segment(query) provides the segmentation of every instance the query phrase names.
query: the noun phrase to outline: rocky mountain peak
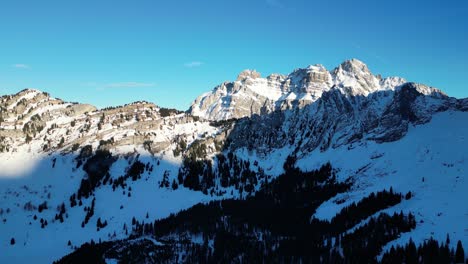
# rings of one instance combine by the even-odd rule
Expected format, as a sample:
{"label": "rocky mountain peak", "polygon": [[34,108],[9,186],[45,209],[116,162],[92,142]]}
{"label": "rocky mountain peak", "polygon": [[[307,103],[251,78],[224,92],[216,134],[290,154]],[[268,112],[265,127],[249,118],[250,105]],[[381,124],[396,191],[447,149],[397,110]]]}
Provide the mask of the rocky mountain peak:
{"label": "rocky mountain peak", "polygon": [[[292,78],[303,78],[306,83],[306,85],[310,85],[310,83],[326,83],[332,80],[331,76],[329,72],[323,65],[317,64],[315,65],[311,65],[306,68],[300,69],[295,70],[290,76]],[[331,83],[328,83],[329,86],[331,86]]]}
{"label": "rocky mountain peak", "polygon": [[355,59],[350,59],[352,60],[347,60],[334,69],[332,73],[335,85],[341,87],[345,87],[348,89],[343,90],[353,96],[358,95],[362,95],[367,96],[368,94],[383,89],[380,85],[380,79],[373,75],[366,65],[362,61]]}
{"label": "rocky mountain peak", "polygon": [[5,95],[0,98],[0,106],[6,109],[11,110],[17,113],[19,113],[29,108],[33,107],[37,107],[41,105],[41,103],[48,102],[63,103],[61,100],[51,97],[48,93],[40,91],[36,89],[25,89],[13,95]]}
{"label": "rocky mountain peak", "polygon": [[328,70],[321,64],[313,64],[315,65],[310,65],[306,68],[310,71],[319,72],[323,72]]}
{"label": "rocky mountain peak", "polygon": [[39,89],[31,88],[26,88],[17,93],[18,95],[21,94],[34,93],[38,93],[43,92],[38,90]]}
{"label": "rocky mountain peak", "polygon": [[357,73],[362,72],[366,72],[370,73],[370,71],[365,63],[357,59],[353,58],[354,59],[347,60],[342,63],[338,68],[344,71]]}
{"label": "rocky mountain peak", "polygon": [[247,78],[258,79],[256,78],[261,78],[261,74],[255,70],[245,69],[247,70],[242,71],[238,76],[236,80],[239,81],[243,81],[247,79]]}
{"label": "rocky mountain peak", "polygon": [[[235,82],[222,83],[210,92],[204,94],[196,99],[189,110],[191,114],[212,120],[240,118],[257,114],[270,113],[274,111],[288,109],[292,107],[303,107],[316,101],[326,92],[332,89],[337,89],[346,96],[367,96],[372,93],[387,90],[391,91],[407,82],[404,78],[396,77],[383,77],[372,74],[367,65],[358,59],[351,59],[345,61],[333,70],[329,71],[321,64],[311,65],[305,68],[299,68],[287,75],[272,74],[263,79],[256,70],[246,70],[240,73]],[[438,94],[436,90],[421,87],[421,93],[428,95]]]}

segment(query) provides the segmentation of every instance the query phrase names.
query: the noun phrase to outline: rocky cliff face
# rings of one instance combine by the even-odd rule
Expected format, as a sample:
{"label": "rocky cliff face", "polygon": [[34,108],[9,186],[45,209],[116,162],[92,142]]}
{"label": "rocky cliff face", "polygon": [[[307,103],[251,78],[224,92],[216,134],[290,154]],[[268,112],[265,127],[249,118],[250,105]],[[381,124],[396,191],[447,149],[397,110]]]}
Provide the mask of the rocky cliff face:
{"label": "rocky cliff face", "polygon": [[[319,99],[303,107],[285,111],[279,111],[264,115],[255,115],[250,118],[238,121],[230,136],[230,146],[235,149],[245,147],[267,155],[272,149],[290,146],[295,149],[294,154],[304,155],[313,151],[318,148],[323,151],[331,147],[334,148],[368,140],[375,141],[379,143],[399,140],[407,133],[409,125],[423,124],[431,120],[433,114],[440,111],[465,109],[463,101],[448,97],[428,87],[412,83],[407,83],[392,90],[384,90],[368,93],[364,90],[360,90],[361,94],[351,95],[340,87],[335,87],[323,93]],[[423,92],[431,91],[430,95],[423,94]]]}
{"label": "rocky cliff face", "polygon": [[[249,70],[243,71],[234,82],[226,82],[216,87],[212,91],[202,95],[195,100],[189,110],[190,114],[210,120],[226,120],[226,119],[247,117],[257,114],[261,115],[273,112],[277,110],[284,110],[296,107],[303,107],[317,101],[326,92],[332,89],[339,90],[347,96],[364,96],[381,91],[392,91],[406,82],[403,78],[397,77],[382,78],[373,74],[364,63],[355,59],[344,62],[333,70],[329,71],[321,65],[314,65],[306,68],[298,69],[287,75],[273,74],[263,79],[258,72]],[[439,90],[425,86],[417,86],[421,93],[427,95],[443,94]]]}
{"label": "rocky cliff face", "polygon": [[0,152],[15,152],[27,146],[28,152],[35,153],[74,152],[86,145],[91,145],[97,148],[102,141],[108,142],[112,148],[117,148],[147,144],[155,152],[164,151],[177,141],[183,140],[187,142],[193,141],[201,135],[210,134],[217,130],[206,123],[197,122],[197,119],[172,109],[162,109],[152,103],[144,102],[137,102],[118,107],[112,107],[99,110],[93,106],[84,104],[70,103],[51,97],[46,93],[35,90],[27,89],[16,94],[1,97],[0,102],[0,126]]}

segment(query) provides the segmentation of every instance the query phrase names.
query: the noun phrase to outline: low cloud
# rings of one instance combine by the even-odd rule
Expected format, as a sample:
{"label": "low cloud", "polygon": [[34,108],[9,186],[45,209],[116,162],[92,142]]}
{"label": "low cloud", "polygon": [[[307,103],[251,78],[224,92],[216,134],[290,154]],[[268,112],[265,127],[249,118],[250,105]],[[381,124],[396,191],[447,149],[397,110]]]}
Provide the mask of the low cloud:
{"label": "low cloud", "polygon": [[203,62],[197,61],[191,61],[193,62],[188,62],[184,64],[185,67],[190,68],[199,67],[203,65]]}
{"label": "low cloud", "polygon": [[20,69],[30,69],[31,67],[29,65],[25,64],[13,64],[12,67]]}
{"label": "low cloud", "polygon": [[155,85],[156,84],[152,83],[134,82],[119,82],[115,83],[110,83],[105,85],[105,88],[128,88],[145,87],[154,87]]}

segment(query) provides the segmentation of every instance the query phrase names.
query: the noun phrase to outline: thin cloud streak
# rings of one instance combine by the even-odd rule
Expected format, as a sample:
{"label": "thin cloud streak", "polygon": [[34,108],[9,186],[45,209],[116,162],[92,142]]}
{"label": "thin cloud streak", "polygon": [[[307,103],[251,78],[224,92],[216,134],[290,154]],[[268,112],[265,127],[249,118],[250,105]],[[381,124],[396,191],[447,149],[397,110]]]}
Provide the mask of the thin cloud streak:
{"label": "thin cloud streak", "polygon": [[31,67],[29,65],[25,64],[13,64],[12,67],[20,69],[30,69]]}
{"label": "thin cloud streak", "polygon": [[188,62],[184,64],[185,67],[190,68],[199,67],[203,65],[205,63],[198,61],[191,61],[193,62]]}

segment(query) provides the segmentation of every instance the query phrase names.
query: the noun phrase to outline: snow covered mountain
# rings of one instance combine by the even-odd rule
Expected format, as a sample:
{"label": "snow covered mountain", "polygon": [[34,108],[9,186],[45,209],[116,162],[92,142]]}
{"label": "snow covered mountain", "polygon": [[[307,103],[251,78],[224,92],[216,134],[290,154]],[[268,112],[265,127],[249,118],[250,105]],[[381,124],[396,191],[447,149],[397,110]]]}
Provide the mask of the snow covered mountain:
{"label": "snow covered mountain", "polygon": [[[262,79],[257,71],[249,70],[242,71],[234,82],[226,82],[216,87],[210,92],[203,94],[195,100],[189,110],[192,115],[199,116],[209,120],[223,120],[246,117],[256,114],[270,113],[276,110],[289,109],[296,106],[301,107],[312,103],[321,98],[323,93],[332,90],[338,90],[350,96],[363,96],[380,91],[391,91],[406,82],[403,78],[395,77],[384,78],[373,75],[364,63],[356,59],[346,61],[330,72],[321,65],[314,65],[301,69],[297,69],[288,75],[274,74]],[[439,90],[424,86],[418,86],[419,91],[424,94],[441,93]]]}
{"label": "snow covered mountain", "polygon": [[[158,262],[165,257],[167,262],[192,262],[201,254],[211,261],[248,260],[252,255],[237,252],[230,246],[230,256],[215,253],[228,250],[221,246],[219,237],[228,235],[257,249],[259,240],[271,245],[266,248],[273,260],[291,253],[284,241],[295,241],[294,228],[284,230],[275,226],[288,226],[289,221],[305,221],[302,227],[311,231],[326,230],[319,238],[308,236],[307,244],[321,242],[322,252],[343,257],[352,257],[345,242],[386,215],[400,213],[410,218],[409,227],[391,231],[374,243],[381,245],[369,257],[380,259],[396,245],[404,245],[411,240],[420,246],[431,237],[444,242],[448,233],[452,241],[460,240],[467,249],[468,241],[467,175],[468,169],[468,99],[455,99],[434,88],[409,82],[397,77],[381,78],[372,74],[364,63],[354,59],[345,62],[331,72],[319,65],[297,70],[286,76],[276,74],[262,79],[256,71],[243,71],[235,82],[224,83],[197,99],[187,113],[161,108],[149,102],[137,102],[123,106],[97,110],[94,106],[65,102],[36,90],[27,90],[0,98],[0,262],[28,263],[32,259],[40,263],[49,263],[75,251],[64,263],[81,260],[83,255],[95,255],[109,262],[116,260],[139,262]],[[392,189],[392,195],[403,194],[405,198],[365,210],[349,206],[374,199],[371,194]],[[281,223],[269,222],[283,214],[284,204],[304,210]],[[271,208],[270,216],[259,223],[254,217],[265,208]],[[250,217],[235,209],[238,202],[242,208],[261,207],[249,212]],[[355,216],[344,225],[336,219],[348,213]],[[195,205],[230,198],[218,209],[219,204]],[[238,221],[252,226],[246,229],[237,226]],[[225,226],[223,233],[209,226]],[[93,239],[93,244],[79,247]],[[187,210],[174,217],[168,215]]]}
{"label": "snow covered mountain", "polygon": [[[182,188],[175,192],[170,185],[176,178],[181,158],[176,152],[179,146],[190,144],[196,140],[221,133],[218,128],[175,110],[160,108],[153,104],[145,102],[137,102],[119,107],[98,110],[92,106],[64,102],[38,90],[24,90],[14,95],[4,96],[0,99],[1,114],[0,147],[0,229],[1,242],[0,263],[27,263],[33,259],[39,263],[49,263],[91,239],[98,241],[125,237],[124,225],[131,226],[132,217],[145,218],[149,211],[148,219],[158,219],[208,198],[201,193]],[[88,214],[83,208],[93,208],[96,216],[91,218],[92,223],[83,224]],[[101,232],[96,231],[97,217],[108,224]],[[112,185],[102,185],[102,178],[111,176]],[[133,176],[139,179],[126,178],[129,168],[134,168]],[[98,196],[96,204],[89,196],[91,192]],[[10,246],[11,238],[15,239],[15,246]],[[60,214],[63,204],[67,213]],[[112,157],[107,156],[102,154],[111,153]]]}

